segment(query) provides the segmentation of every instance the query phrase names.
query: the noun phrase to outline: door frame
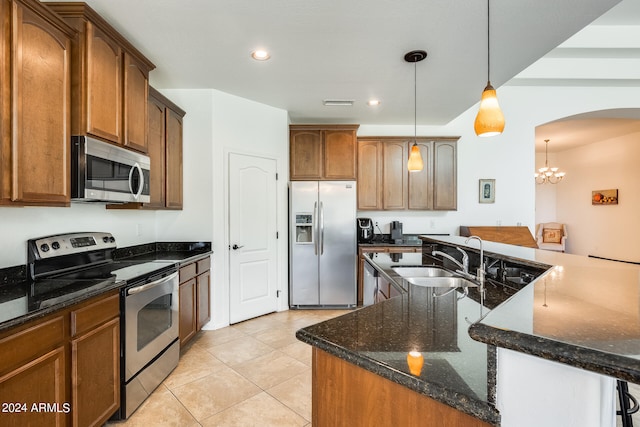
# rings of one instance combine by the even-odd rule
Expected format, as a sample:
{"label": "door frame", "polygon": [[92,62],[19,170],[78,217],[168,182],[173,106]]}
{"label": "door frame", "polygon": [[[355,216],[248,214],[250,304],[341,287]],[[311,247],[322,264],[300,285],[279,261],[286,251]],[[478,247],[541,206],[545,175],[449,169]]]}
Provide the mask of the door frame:
{"label": "door frame", "polygon": [[219,298],[226,302],[226,325],[230,325],[230,254],[228,249],[230,244],[229,211],[230,207],[229,198],[230,174],[229,166],[231,154],[235,154],[256,157],[275,161],[278,178],[276,185],[276,208],[277,230],[279,235],[276,245],[276,290],[279,295],[277,302],[277,311],[289,310],[288,273],[288,206],[287,189],[288,175],[281,172],[281,164],[276,156],[252,151],[224,148],[223,184],[224,188],[223,200],[224,242],[220,265],[224,271],[223,276],[224,284],[220,289],[224,291],[224,295],[215,295],[215,298]]}

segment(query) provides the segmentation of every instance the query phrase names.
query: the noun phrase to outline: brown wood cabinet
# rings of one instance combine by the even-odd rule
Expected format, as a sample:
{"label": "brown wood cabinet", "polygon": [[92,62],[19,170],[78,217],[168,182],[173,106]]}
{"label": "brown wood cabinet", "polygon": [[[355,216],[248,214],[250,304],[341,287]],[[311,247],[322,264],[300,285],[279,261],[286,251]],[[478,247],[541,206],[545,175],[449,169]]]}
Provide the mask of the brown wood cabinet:
{"label": "brown wood cabinet", "polygon": [[182,155],[183,141],[183,118],[186,113],[179,107],[152,87],[149,87],[149,93],[147,105],[147,116],[148,124],[147,128],[148,152],[152,165],[150,173],[150,203],[133,203],[106,205],[110,209],[128,209],[179,210],[183,208],[183,159]]}
{"label": "brown wood cabinet", "polygon": [[71,129],[73,134],[88,135],[146,153],[147,152],[146,119],[146,106],[148,90],[148,74],[156,67],[108,23],[85,3],[53,2],[46,4],[78,31],[79,35],[73,42],[71,63],[72,89]]}
{"label": "brown wood cabinet", "polygon": [[70,118],[69,114],[71,86],[70,75],[71,42],[76,32],[39,2],[30,0],[0,0],[0,64],[2,71],[0,82],[0,204],[11,205],[67,206],[70,201]]}
{"label": "brown wood cabinet", "polygon": [[[2,414],[3,425],[25,425],[78,426],[101,425],[120,407],[120,386],[119,295],[116,290],[106,294],[5,331],[0,334],[0,401],[25,404],[26,412]],[[56,411],[49,410],[40,412],[32,411],[32,405],[42,403],[54,404]]]}
{"label": "brown wood cabinet", "polygon": [[416,141],[420,149],[425,167],[419,172],[408,172],[407,163],[409,151],[414,142],[414,138],[396,137],[374,137],[358,139],[358,210],[457,210],[457,158],[456,147],[457,139],[440,137],[434,138],[419,137]]}
{"label": "brown wood cabinet", "polygon": [[290,180],[355,180],[357,175],[357,142],[356,133],[359,125],[290,125]]}
{"label": "brown wood cabinet", "polygon": [[210,300],[210,256],[200,260],[180,267],[179,274],[179,316],[180,322],[179,329],[180,345],[183,346],[211,319]]}
{"label": "brown wood cabinet", "polygon": [[314,347],[312,359],[312,424],[317,427],[340,426],[346,425],[353,426],[447,426],[488,427],[489,424],[405,387],[327,353]]}
{"label": "brown wood cabinet", "polygon": [[72,380],[71,391],[72,399],[71,403],[72,409],[71,413],[74,426],[103,425],[120,406],[120,339],[119,294],[115,294],[92,303],[76,310],[71,310],[71,327],[72,331],[71,350],[71,374]]}

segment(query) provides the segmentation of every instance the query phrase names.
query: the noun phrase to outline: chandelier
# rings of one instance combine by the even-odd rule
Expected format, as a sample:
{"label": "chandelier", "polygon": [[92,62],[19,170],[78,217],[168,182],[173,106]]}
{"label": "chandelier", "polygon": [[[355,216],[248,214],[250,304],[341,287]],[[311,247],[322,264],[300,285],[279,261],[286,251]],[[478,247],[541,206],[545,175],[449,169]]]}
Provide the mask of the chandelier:
{"label": "chandelier", "polygon": [[535,173],[535,182],[538,184],[543,184],[547,183],[556,184],[562,180],[566,174],[564,172],[560,172],[558,167],[549,167],[548,160],[548,144],[549,140],[547,138],[545,141],[545,166],[537,170],[539,171]]}

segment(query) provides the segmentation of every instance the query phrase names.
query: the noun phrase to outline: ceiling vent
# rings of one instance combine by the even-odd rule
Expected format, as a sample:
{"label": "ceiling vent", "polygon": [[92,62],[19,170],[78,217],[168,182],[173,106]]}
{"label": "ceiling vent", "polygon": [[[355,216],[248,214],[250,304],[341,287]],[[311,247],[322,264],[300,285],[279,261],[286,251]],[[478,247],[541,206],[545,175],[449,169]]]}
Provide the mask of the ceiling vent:
{"label": "ceiling vent", "polygon": [[328,106],[353,106],[353,105],[355,101],[354,100],[350,100],[330,99],[327,99],[323,100],[323,105]]}

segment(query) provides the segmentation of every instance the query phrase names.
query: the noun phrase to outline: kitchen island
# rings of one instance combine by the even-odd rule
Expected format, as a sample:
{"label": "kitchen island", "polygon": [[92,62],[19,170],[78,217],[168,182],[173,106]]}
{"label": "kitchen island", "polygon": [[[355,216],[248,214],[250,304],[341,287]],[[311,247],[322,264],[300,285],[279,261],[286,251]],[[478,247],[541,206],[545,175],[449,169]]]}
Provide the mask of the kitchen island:
{"label": "kitchen island", "polygon": [[[402,405],[421,400],[429,412],[441,420],[451,420],[446,425],[482,426],[499,424],[499,415],[493,406],[488,367],[488,346],[471,339],[467,332],[470,322],[477,320],[486,309],[470,298],[457,299],[463,294],[456,292],[433,298],[433,292],[444,293],[448,288],[430,288],[412,285],[394,272],[391,267],[399,265],[410,266],[422,264],[422,253],[387,254],[389,253],[367,254],[368,261],[395,286],[400,295],[382,302],[298,331],[297,338],[314,346],[314,366],[332,366],[331,371],[349,372],[351,382],[369,384],[368,386],[346,385],[347,389],[343,397],[347,412],[363,403],[367,407],[350,414],[341,414],[332,408],[326,414],[317,412],[317,398],[324,393],[331,393],[330,400],[337,405],[337,388],[330,383],[320,391],[320,382],[340,383],[340,379],[327,376],[330,372],[314,375],[314,425],[339,425],[349,416],[349,425],[416,425],[404,416],[413,415],[421,424],[428,420],[411,406],[402,411]],[[418,351],[423,355],[424,363],[419,372],[412,373],[406,359],[410,351]],[[372,393],[385,389],[385,396],[374,397]],[[378,383],[367,375],[371,373],[384,380]],[[394,408],[394,413],[387,413],[387,408]],[[405,396],[401,393],[407,389],[411,392]],[[326,415],[338,417],[327,420]],[[351,365],[358,367],[351,373]]]}
{"label": "kitchen island", "polygon": [[[388,278],[405,291],[402,295],[329,321],[298,331],[298,338],[314,346],[314,353],[325,359],[325,353],[450,407],[489,424],[509,426],[542,425],[615,425],[615,377],[640,383],[640,312],[638,306],[640,267],[633,265],[489,242],[484,242],[485,261],[501,260],[547,271],[502,301],[497,301],[491,310],[478,304],[472,294],[458,300],[461,291],[455,291],[456,329],[459,352],[450,348],[440,351],[410,347],[425,344],[427,335],[445,336],[447,327],[433,320],[434,311],[425,310],[428,288],[409,286],[391,272]],[[479,259],[477,242],[465,243],[465,237],[423,237],[424,245],[456,253],[455,247],[465,248],[470,255],[472,272]],[[405,356],[412,350],[422,351],[425,362],[421,375],[412,375]],[[438,381],[438,368],[428,369],[432,361],[446,360],[456,375],[445,374],[446,381]],[[402,263],[422,265],[426,260],[410,259],[404,253]],[[468,334],[478,343],[488,344],[472,350]],[[488,300],[498,292],[492,284],[487,287]],[[384,258],[378,254],[372,261],[381,265]],[[389,266],[377,265],[389,274]],[[457,425],[444,422],[439,425]]]}

